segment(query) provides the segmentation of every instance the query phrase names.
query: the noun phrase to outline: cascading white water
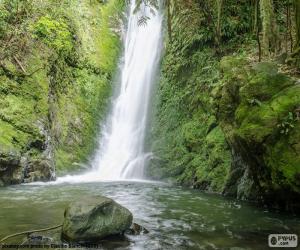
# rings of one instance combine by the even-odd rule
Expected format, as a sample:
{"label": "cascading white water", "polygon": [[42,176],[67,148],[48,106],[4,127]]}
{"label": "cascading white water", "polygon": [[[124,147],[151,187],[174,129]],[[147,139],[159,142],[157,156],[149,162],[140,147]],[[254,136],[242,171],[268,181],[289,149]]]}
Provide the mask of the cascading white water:
{"label": "cascading white water", "polygon": [[[151,97],[151,92],[160,58],[162,43],[162,16],[158,11],[154,16],[148,7],[144,6],[135,14],[134,11],[136,3],[132,0],[130,4],[130,9],[127,29],[124,41],[124,52],[119,90],[113,102],[111,112],[103,129],[103,133],[99,139],[101,142],[93,163],[93,170],[85,175],[64,177],[59,180],[64,181],[84,181],[107,180],[134,179],[142,179],[144,176],[144,169],[147,164],[150,154],[144,151],[144,142],[146,130],[149,105]],[[138,21],[141,16],[148,16],[150,18],[145,25],[139,25]]]}
{"label": "cascading white water", "polygon": [[151,94],[151,89],[159,60],[161,44],[161,31],[162,17],[158,12],[154,17],[147,8],[143,8],[144,15],[151,17],[145,26],[138,25],[138,19],[142,13],[134,13],[135,5],[135,1],[131,1],[130,11],[125,41],[124,61],[121,74],[121,80],[120,93],[114,101],[112,111],[107,124],[104,128],[101,145],[94,164],[99,178],[112,180],[115,179],[142,178],[144,173],[144,167],[149,154],[144,152],[144,141],[146,129],[148,107]]}

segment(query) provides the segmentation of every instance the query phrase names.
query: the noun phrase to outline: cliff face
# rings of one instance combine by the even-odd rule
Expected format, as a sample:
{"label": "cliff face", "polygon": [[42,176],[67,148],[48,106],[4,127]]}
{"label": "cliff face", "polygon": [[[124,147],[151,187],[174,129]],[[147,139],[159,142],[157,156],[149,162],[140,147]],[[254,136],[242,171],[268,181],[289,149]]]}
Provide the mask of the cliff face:
{"label": "cliff face", "polygon": [[120,46],[118,31],[115,27],[120,27],[120,21],[123,5],[118,1],[111,1],[106,4],[88,0],[68,1],[42,1],[27,0],[17,5],[17,1],[1,1],[0,6],[2,15],[0,19],[2,32],[0,38],[1,50],[0,83],[0,184],[14,184],[24,182],[54,179],[55,172],[62,173],[80,168],[79,163],[85,162],[95,146],[95,136],[98,130],[99,122],[103,117],[111,91],[111,79],[116,67]]}
{"label": "cliff face", "polygon": [[[261,63],[255,62],[253,54],[255,44],[247,34],[242,32],[251,21],[239,16],[231,10],[226,10],[229,26],[224,27],[223,45],[211,46],[214,41],[214,35],[201,14],[201,7],[197,0],[176,5],[176,14],[171,18],[172,36],[167,43],[162,65],[161,77],[156,100],[156,110],[153,116],[151,136],[153,140],[152,149],[157,157],[150,163],[149,172],[154,178],[167,178],[185,185],[213,192],[217,192],[240,199],[256,201],[290,210],[299,209],[300,179],[300,158],[299,135],[300,131],[299,112],[300,99],[299,90],[299,81],[296,75],[292,76],[285,66],[274,60],[267,60]],[[232,33],[239,38],[225,36]],[[241,9],[246,7],[242,4],[236,5]],[[237,9],[237,13],[242,13]]]}

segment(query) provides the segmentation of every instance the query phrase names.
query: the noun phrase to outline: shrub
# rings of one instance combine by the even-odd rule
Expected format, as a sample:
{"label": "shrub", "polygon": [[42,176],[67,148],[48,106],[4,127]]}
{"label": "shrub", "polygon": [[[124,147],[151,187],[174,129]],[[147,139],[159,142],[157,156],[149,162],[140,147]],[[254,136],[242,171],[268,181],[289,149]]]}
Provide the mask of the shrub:
{"label": "shrub", "polygon": [[73,46],[73,35],[65,21],[61,19],[57,21],[48,16],[43,16],[32,26],[34,39],[35,38],[42,40],[45,44],[54,49],[58,52],[60,53],[64,53],[68,54],[72,50]]}

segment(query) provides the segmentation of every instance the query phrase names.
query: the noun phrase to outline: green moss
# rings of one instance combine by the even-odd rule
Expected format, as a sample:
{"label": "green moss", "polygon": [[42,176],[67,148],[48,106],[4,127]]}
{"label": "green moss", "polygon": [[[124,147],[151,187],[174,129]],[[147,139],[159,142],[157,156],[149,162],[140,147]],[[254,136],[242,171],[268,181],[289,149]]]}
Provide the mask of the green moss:
{"label": "green moss", "polygon": [[278,122],[286,116],[288,112],[293,110],[297,107],[300,96],[299,87],[295,86],[286,89],[277,94],[267,102],[264,102],[261,106],[257,106],[253,107],[251,106],[245,107],[244,105],[240,105],[236,112],[237,117],[237,121],[241,124],[238,130],[238,134],[244,138],[252,139],[258,142],[262,142],[265,137],[273,133],[277,128]]}
{"label": "green moss", "polygon": [[209,183],[210,190],[220,192],[222,192],[223,189],[227,180],[229,171],[229,167],[231,160],[230,152],[227,151],[227,144],[223,133],[219,126],[215,128],[206,136],[206,144],[202,146],[202,150],[206,151],[206,156],[207,158],[202,167],[197,169],[196,175],[198,178],[198,182],[205,182]]}
{"label": "green moss", "polygon": [[120,45],[119,35],[112,31],[112,29],[119,29],[119,32],[121,32],[120,27],[120,16],[124,8],[124,2],[116,0],[109,1],[101,10],[102,18],[101,28],[99,36],[101,38],[97,40],[100,50],[100,54],[99,54],[101,62],[100,65],[105,71],[109,72],[113,72],[115,69],[115,67],[120,50],[121,46]]}
{"label": "green moss", "polygon": [[16,129],[15,127],[8,123],[3,121],[0,118],[0,139],[1,151],[8,151],[16,149],[20,151],[22,151],[26,146],[28,142],[30,135],[26,133]]}
{"label": "green moss", "polygon": [[55,134],[59,141],[59,144],[56,156],[57,162],[57,168],[58,172],[66,172],[69,168],[73,168],[72,163],[86,161],[88,157],[93,150],[98,129],[97,128],[98,121],[104,117],[108,98],[110,95],[110,85],[107,78],[89,73],[86,69],[76,71],[76,81],[72,88],[67,95],[61,95],[59,101],[57,108],[57,119],[53,128]]}
{"label": "green moss", "polygon": [[300,139],[299,134],[299,122],[295,110],[299,107],[300,93],[300,88],[298,84],[288,76],[278,72],[277,67],[274,63],[265,62],[254,64],[251,68],[250,65],[244,67],[245,74],[241,77],[239,64],[231,64],[227,67],[223,67],[224,72],[223,87],[219,89],[218,114],[223,129],[230,132],[225,134],[231,145],[240,156],[244,162],[244,164],[261,170],[253,173],[266,190],[280,190],[284,189],[299,192],[299,174],[300,170],[299,143]]}
{"label": "green moss", "polygon": [[[58,174],[63,174],[67,171],[72,171],[78,167],[79,163],[86,162],[88,158],[95,148],[99,122],[103,119],[105,115],[109,97],[111,94],[111,76],[116,69],[118,56],[120,51],[120,40],[118,34],[113,31],[114,24],[109,22],[114,17],[118,22],[124,6],[118,1],[111,1],[104,5],[97,3],[88,1],[84,1],[80,3],[76,2],[72,3],[71,7],[68,11],[67,15],[75,28],[77,38],[80,42],[80,47],[76,47],[79,58],[79,67],[71,69],[72,74],[66,80],[72,84],[67,90],[59,94],[58,102],[54,106],[55,119],[53,129],[54,135],[58,142],[55,153]],[[101,44],[109,43],[113,47],[107,48]]]}
{"label": "green moss", "polygon": [[107,73],[111,74],[115,71],[115,66],[117,62],[121,47],[118,31],[119,30],[125,5],[123,1],[113,0],[106,3],[105,5],[95,1],[80,1],[82,2],[74,1],[68,7],[68,16],[73,22],[76,30],[76,34],[81,42],[80,51],[81,56],[87,59],[90,64],[100,68]]}
{"label": "green moss", "polygon": [[[4,75],[0,75],[0,103],[1,107],[0,114],[0,131],[1,136],[0,143],[1,153],[5,149],[13,150],[17,152],[26,152],[30,144],[38,140],[44,140],[41,130],[47,123],[48,107],[47,98],[48,100],[48,82],[45,81],[46,77],[45,70],[42,69],[40,59],[36,57],[37,50],[33,49],[32,54],[26,57],[26,69],[28,72],[32,72],[39,68],[41,69],[31,76],[22,78],[22,81],[16,77],[16,79],[10,79]],[[11,64],[11,67],[16,67],[15,65]]]}
{"label": "green moss", "polygon": [[289,136],[281,136],[272,147],[268,147],[265,157],[265,161],[271,169],[272,182],[275,188],[279,189],[292,187],[293,191],[300,192],[299,184],[300,162],[300,158],[298,153],[300,150],[300,127],[299,122]]}
{"label": "green moss", "polygon": [[213,95],[213,90],[219,83],[218,81],[220,73],[218,67],[217,57],[212,49],[208,48],[204,48],[200,50],[195,49],[194,43],[198,38],[198,34],[195,30],[195,26],[186,25],[184,16],[173,27],[173,38],[172,43],[167,44],[166,54],[163,59],[162,66],[162,74],[159,85],[158,94],[155,101],[156,109],[153,120],[154,121],[150,139],[153,143],[151,149],[157,157],[150,165],[150,176],[157,178],[167,178],[184,185],[191,186],[215,192],[222,192],[225,184],[231,161],[231,156],[222,131],[218,126],[216,118],[213,114],[213,107],[212,103]]}
{"label": "green moss", "polygon": [[124,6],[120,1],[110,1],[106,4],[95,1],[86,0],[82,1],[33,1],[34,15],[27,15],[21,20],[24,27],[25,37],[17,37],[26,49],[18,57],[26,72],[13,60],[5,59],[5,66],[9,71],[9,75],[1,69],[0,74],[0,136],[0,153],[5,149],[19,152],[29,160],[38,160],[44,157],[44,152],[47,146],[47,153],[52,155],[57,167],[57,173],[61,174],[80,168],[82,162],[86,162],[95,147],[96,139],[99,128],[99,122],[105,116],[106,110],[112,87],[111,78],[117,66],[118,56],[121,48],[118,34],[114,29],[118,27]]}

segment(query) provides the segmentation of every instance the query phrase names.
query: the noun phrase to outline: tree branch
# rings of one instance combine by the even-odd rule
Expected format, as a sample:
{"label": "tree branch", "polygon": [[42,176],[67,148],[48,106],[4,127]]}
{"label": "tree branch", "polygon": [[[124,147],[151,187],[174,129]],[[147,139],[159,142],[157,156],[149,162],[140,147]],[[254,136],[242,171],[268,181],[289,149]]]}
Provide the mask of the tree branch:
{"label": "tree branch", "polygon": [[35,230],[26,231],[13,234],[7,236],[1,239],[0,242],[1,243],[7,240],[8,239],[18,236],[26,234],[27,235],[29,235],[36,232],[41,232],[53,230],[58,228],[62,227],[62,224],[59,225],[47,228]]}

